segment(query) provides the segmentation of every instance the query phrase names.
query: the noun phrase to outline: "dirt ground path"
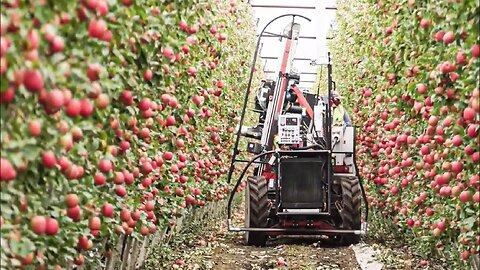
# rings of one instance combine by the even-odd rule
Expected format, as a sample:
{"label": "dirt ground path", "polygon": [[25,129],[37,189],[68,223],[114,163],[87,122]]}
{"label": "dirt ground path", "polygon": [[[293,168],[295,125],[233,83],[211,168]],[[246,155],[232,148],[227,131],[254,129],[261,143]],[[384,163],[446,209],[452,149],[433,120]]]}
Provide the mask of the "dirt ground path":
{"label": "dirt ground path", "polygon": [[280,268],[279,266],[290,269],[325,269],[338,270],[343,269],[354,270],[359,269],[353,250],[347,247],[334,247],[323,244],[319,239],[297,238],[281,238],[270,243],[265,247],[261,248],[245,246],[241,237],[231,238],[227,237],[220,241],[220,245],[213,250],[213,258],[214,265],[212,269],[222,270],[241,269],[255,270]]}
{"label": "dirt ground path", "polygon": [[[243,245],[243,233],[228,232],[224,220],[219,220],[210,228],[205,228],[204,233],[179,246],[174,253],[169,256],[170,264],[161,269],[187,269],[191,270],[200,269],[227,270],[252,270],[275,269],[321,270],[325,269],[334,270],[360,270],[351,247],[338,247],[330,246],[320,239],[304,238],[280,238],[269,242],[266,247],[259,248]],[[243,224],[243,212],[239,211],[233,215],[235,224]]]}

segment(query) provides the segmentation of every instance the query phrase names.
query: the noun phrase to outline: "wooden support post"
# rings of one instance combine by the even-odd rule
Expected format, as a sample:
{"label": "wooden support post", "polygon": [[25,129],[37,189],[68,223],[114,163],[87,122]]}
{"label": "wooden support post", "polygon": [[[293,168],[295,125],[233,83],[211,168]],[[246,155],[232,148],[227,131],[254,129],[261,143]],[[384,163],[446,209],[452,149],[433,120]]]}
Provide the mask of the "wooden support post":
{"label": "wooden support post", "polygon": [[132,238],[132,240],[133,244],[132,244],[130,249],[131,251],[129,258],[127,261],[126,268],[126,270],[134,270],[135,268],[136,261],[138,254],[139,241],[136,239]]}
{"label": "wooden support post", "polygon": [[123,239],[127,236],[123,235],[119,238],[119,241],[117,245],[112,251],[112,256],[108,259],[107,264],[105,269],[108,270],[112,270],[116,269],[117,260],[120,254],[121,254],[121,250],[123,246]]}
{"label": "wooden support post", "polygon": [[121,259],[121,263],[119,268],[120,270],[124,270],[127,264],[128,258],[129,258],[130,248],[132,240],[132,237],[127,237],[126,244],[123,250],[123,255]]}
{"label": "wooden support post", "polygon": [[145,238],[139,251],[139,254],[136,263],[135,267],[138,269],[139,268],[142,266],[146,257],[147,251],[147,250],[150,246],[152,249],[156,247],[154,246],[146,245],[151,242],[157,234],[158,232],[154,234]]}

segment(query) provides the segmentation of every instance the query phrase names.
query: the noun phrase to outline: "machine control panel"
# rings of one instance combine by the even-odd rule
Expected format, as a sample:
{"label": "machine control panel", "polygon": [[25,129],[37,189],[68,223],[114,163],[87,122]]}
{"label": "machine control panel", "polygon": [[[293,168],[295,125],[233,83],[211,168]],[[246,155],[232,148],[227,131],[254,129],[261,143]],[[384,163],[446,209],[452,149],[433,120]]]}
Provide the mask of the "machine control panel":
{"label": "machine control panel", "polygon": [[301,142],[300,132],[300,128],[302,119],[300,114],[288,114],[284,115],[280,115],[278,119],[278,144],[297,144]]}

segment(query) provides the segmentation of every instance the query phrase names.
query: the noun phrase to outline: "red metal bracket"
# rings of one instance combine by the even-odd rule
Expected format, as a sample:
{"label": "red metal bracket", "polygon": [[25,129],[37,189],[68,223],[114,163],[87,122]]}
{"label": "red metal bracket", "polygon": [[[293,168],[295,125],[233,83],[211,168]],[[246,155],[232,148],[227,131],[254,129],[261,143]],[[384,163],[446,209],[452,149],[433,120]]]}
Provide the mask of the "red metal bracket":
{"label": "red metal bracket", "polygon": [[294,85],[293,90],[297,96],[297,99],[299,103],[302,107],[306,108],[307,112],[307,113],[312,120],[313,118],[313,111],[311,107],[306,99],[303,95],[303,93],[299,90],[297,86],[295,86]]}

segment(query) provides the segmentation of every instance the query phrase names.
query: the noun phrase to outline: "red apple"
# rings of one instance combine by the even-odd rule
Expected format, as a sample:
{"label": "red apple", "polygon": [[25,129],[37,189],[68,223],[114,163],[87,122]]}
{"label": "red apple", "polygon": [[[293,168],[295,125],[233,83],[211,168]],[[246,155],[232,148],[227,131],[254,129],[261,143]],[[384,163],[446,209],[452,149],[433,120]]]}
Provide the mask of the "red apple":
{"label": "red apple", "polygon": [[54,36],[53,40],[50,43],[50,48],[52,53],[62,52],[63,51],[65,46],[63,38],[59,36]]}
{"label": "red apple", "polygon": [[459,198],[460,201],[465,203],[470,201],[471,199],[471,194],[469,190],[465,190],[461,192],[458,198]]}
{"label": "red apple", "polygon": [[113,205],[109,204],[110,203],[105,203],[102,207],[101,211],[103,216],[113,218],[114,216],[114,214]]}
{"label": "red apple", "polygon": [[109,96],[107,94],[103,93],[101,93],[96,99],[95,101],[96,107],[100,109],[104,109],[107,108],[110,102]]}
{"label": "red apple", "polygon": [[41,125],[39,121],[37,120],[33,120],[29,122],[28,127],[31,136],[32,135],[33,137],[37,137],[41,135]]}
{"label": "red apple", "polygon": [[424,146],[421,147],[421,151],[420,151],[422,155],[426,155],[430,153],[430,151],[429,147],[424,145]]}
{"label": "red apple", "polygon": [[86,99],[82,99],[79,101],[80,105],[80,115],[83,117],[88,117],[93,114],[94,109],[90,101],[91,100]]}
{"label": "red apple", "polygon": [[189,28],[187,23],[186,22],[182,20],[183,21],[178,22],[180,23],[178,24],[180,29],[184,31],[188,31],[188,27]]}
{"label": "red apple", "polygon": [[185,44],[181,46],[183,47],[181,48],[183,53],[186,54],[188,54],[190,50],[190,49],[188,45]]}
{"label": "red apple", "polygon": [[76,99],[72,99],[67,105],[65,109],[66,114],[71,117],[76,117],[80,115],[82,106],[80,101]]}
{"label": "red apple", "polygon": [[164,153],[163,154],[163,159],[169,161],[173,159],[173,153],[171,152],[166,152]]}
{"label": "red apple", "polygon": [[0,93],[0,103],[4,104],[8,104],[8,103],[12,102],[15,96],[15,88],[11,86],[10,85],[7,89]]}
{"label": "red apple", "polygon": [[453,42],[454,42],[455,38],[455,34],[451,31],[448,32],[444,34],[443,39],[442,39],[444,43],[449,44]]}
{"label": "red apple", "polygon": [[3,181],[9,181],[15,179],[17,175],[17,173],[15,169],[12,165],[8,159],[2,157],[0,160],[0,180]]}
{"label": "red apple", "polygon": [[479,129],[478,125],[474,124],[472,124],[468,126],[467,131],[467,136],[471,138],[476,138],[479,134],[480,129]]}
{"label": "red apple", "polygon": [[194,67],[189,67],[187,70],[187,74],[193,77],[195,77],[197,73],[197,69]]}
{"label": "red apple", "polygon": [[480,191],[476,191],[473,196],[472,199],[474,203],[479,203],[480,201]]}
{"label": "red apple", "polygon": [[97,63],[92,64],[88,65],[87,70],[87,76],[91,82],[96,81],[100,79],[100,76],[99,76],[102,69],[102,66],[99,64]]}
{"label": "red apple", "polygon": [[456,162],[452,162],[451,167],[452,172],[456,173],[460,173],[462,171],[463,167],[463,163],[460,161],[454,161]]}
{"label": "red apple", "polygon": [[471,49],[472,53],[472,56],[475,58],[479,58],[480,56],[480,45],[478,44],[474,44]]}
{"label": "red apple", "polygon": [[83,137],[83,133],[81,128],[77,126],[73,126],[71,130],[70,131],[72,135],[73,140],[77,142],[78,141],[82,139]]}
{"label": "red apple", "polygon": [[153,76],[153,74],[152,70],[148,69],[144,71],[144,75],[143,76],[144,80],[148,81],[152,80]]}
{"label": "red apple", "polygon": [[105,175],[104,175],[101,173],[96,173],[94,177],[94,181],[95,185],[100,186],[100,185],[104,185],[106,183],[106,179]]}
{"label": "red apple", "polygon": [[28,49],[32,50],[37,48],[39,44],[40,39],[37,31],[33,29],[34,30],[30,30],[27,35],[28,47]]}
{"label": "red apple", "polygon": [[58,233],[59,225],[58,221],[54,218],[47,218],[46,221],[46,226],[45,233],[48,235],[55,235]]}
{"label": "red apple", "polygon": [[204,99],[203,97],[196,95],[192,97],[192,101],[195,103],[193,104],[200,105],[203,103]]}
{"label": "red apple", "polygon": [[100,230],[101,228],[101,221],[99,217],[94,217],[96,216],[89,218],[89,228],[92,230]]}
{"label": "red apple", "polygon": [[131,213],[131,218],[136,221],[139,220],[140,220],[141,216],[141,214],[139,210],[136,210]]}
{"label": "red apple", "polygon": [[457,146],[461,145],[463,141],[462,137],[459,135],[455,135],[452,139],[452,145]]}
{"label": "red apple", "polygon": [[425,29],[431,26],[431,24],[429,20],[422,18],[420,22],[420,27],[424,29]]}
{"label": "red apple", "polygon": [[467,121],[473,121],[475,117],[475,110],[469,107],[468,107],[464,109],[463,114],[463,118]]}
{"label": "red apple", "polygon": [[56,89],[50,91],[46,94],[45,105],[45,110],[49,113],[53,114],[59,110],[63,107],[65,103],[65,99],[64,92],[60,90]]}
{"label": "red apple", "polygon": [[107,1],[98,1],[98,3],[95,8],[96,10],[102,17],[107,15],[109,11],[108,5]]}
{"label": "red apple", "polygon": [[175,97],[171,97],[168,102],[168,105],[172,108],[177,108],[178,106],[178,102],[176,98]]}
{"label": "red apple", "polygon": [[44,87],[44,83],[42,74],[37,70],[26,70],[23,75],[24,76],[23,83],[26,89],[31,92],[37,92],[43,89]]}
{"label": "red apple", "polygon": [[115,192],[118,196],[123,197],[127,195],[127,191],[125,187],[122,185],[117,185],[115,188]]}
{"label": "red apple", "polygon": [[56,163],[57,163],[55,155],[53,151],[49,150],[42,153],[42,159],[43,165],[47,168],[51,168],[55,167]]}
{"label": "red apple", "polygon": [[99,4],[101,0],[83,0],[83,4],[89,9],[91,10],[95,10]]}
{"label": "red apple", "polygon": [[77,204],[77,206],[70,208],[67,209],[67,216],[71,218],[72,220],[77,222],[80,221],[81,214],[81,210],[79,206]]}
{"label": "red apple", "polygon": [[466,55],[464,51],[461,50],[457,52],[456,61],[457,59],[457,64],[463,64],[465,63]]}
{"label": "red apple", "polygon": [[434,116],[430,116],[430,118],[428,120],[428,124],[431,126],[435,127],[438,123],[438,117]]}
{"label": "red apple", "polygon": [[109,172],[113,169],[113,165],[112,161],[104,159],[100,160],[100,161],[98,166],[100,171],[104,173],[108,173]]}
{"label": "red apple", "polygon": [[79,236],[77,244],[77,248],[81,250],[84,250],[88,248],[88,243],[89,239],[87,237],[83,236]]}
{"label": "red apple", "polygon": [[163,50],[162,48],[162,53],[167,59],[171,60],[175,58],[175,54],[173,50],[170,48],[164,48]]}
{"label": "red apple", "polygon": [[194,33],[198,32],[198,27],[199,29],[198,25],[192,25],[188,30],[188,31],[190,34],[194,34]]}
{"label": "red apple", "polygon": [[191,195],[187,195],[185,198],[185,200],[188,206],[189,205],[194,205],[196,203],[196,199]]}
{"label": "red apple", "polygon": [[120,213],[120,219],[125,222],[127,222],[131,219],[131,215],[130,211],[126,209],[122,209]]}
{"label": "red apple", "polygon": [[46,232],[47,220],[48,219],[43,216],[35,216],[31,218],[30,223],[30,227],[33,232],[39,235],[43,234]]}
{"label": "red apple", "polygon": [[473,163],[478,163],[480,160],[480,152],[476,151],[478,152],[474,152],[471,156],[471,160],[472,158]]}
{"label": "red apple", "polygon": [[144,236],[148,235],[149,231],[149,228],[145,227],[147,226],[142,225],[142,227],[141,227],[139,232]]}
{"label": "red apple", "polygon": [[165,122],[166,126],[171,126],[175,125],[176,121],[175,117],[172,115],[170,115],[166,117],[166,121]]}
{"label": "red apple", "polygon": [[129,7],[130,6],[133,4],[134,0],[121,0],[122,5]]}
{"label": "red apple", "polygon": [[75,207],[75,206],[79,205],[79,199],[77,195],[78,194],[67,194],[66,197],[66,203],[69,208]]}
{"label": "red apple", "polygon": [[130,143],[127,141],[124,141],[120,142],[120,149],[123,151],[127,151],[130,147]]}
{"label": "red apple", "polygon": [[437,228],[442,231],[446,229],[446,223],[443,221],[441,221],[437,223]]}
{"label": "red apple", "polygon": [[150,99],[146,98],[144,98],[139,102],[138,107],[141,111],[145,111],[149,109],[150,109],[150,105],[151,103]]}
{"label": "red apple", "polygon": [[84,256],[81,254],[79,254],[78,257],[77,257],[73,260],[74,264],[79,266],[84,264]]}
{"label": "red apple", "polygon": [[408,218],[406,222],[407,226],[412,227],[414,224],[414,220],[413,220],[409,218],[409,220]]}
{"label": "red apple", "polygon": [[155,203],[153,201],[149,201],[145,203],[145,209],[148,211],[153,211],[155,206]]}
{"label": "red apple", "polygon": [[105,21],[101,19],[100,20],[94,19],[92,20],[91,20],[88,26],[88,32],[90,37],[101,39],[106,31],[107,31],[107,25]]}
{"label": "red apple", "polygon": [[5,56],[9,48],[9,41],[3,36],[1,36],[0,39],[0,57],[1,57]]}
{"label": "red apple", "polygon": [[9,48],[9,42],[5,37],[1,36],[0,39],[0,57],[2,57],[6,55]]}
{"label": "red apple", "polygon": [[175,190],[175,194],[180,197],[181,197],[185,194],[184,193],[183,189],[177,188]]}
{"label": "red apple", "polygon": [[123,103],[127,106],[129,106],[133,104],[133,96],[131,91],[125,90],[124,90],[121,95],[121,99]]}

